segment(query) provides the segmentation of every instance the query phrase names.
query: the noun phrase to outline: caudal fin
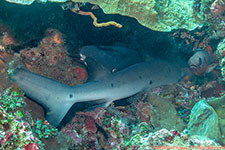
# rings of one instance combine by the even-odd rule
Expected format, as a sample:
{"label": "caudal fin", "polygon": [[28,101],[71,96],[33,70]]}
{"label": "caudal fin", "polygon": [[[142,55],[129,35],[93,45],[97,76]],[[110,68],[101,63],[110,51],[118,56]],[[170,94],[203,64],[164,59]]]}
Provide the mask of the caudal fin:
{"label": "caudal fin", "polygon": [[63,119],[69,110],[72,106],[71,104],[65,104],[62,100],[62,103],[61,104],[55,105],[48,110],[46,114],[46,121],[47,119],[49,123],[54,126],[57,127]]}
{"label": "caudal fin", "polygon": [[12,78],[15,83],[22,89],[26,96],[43,106],[45,109],[47,114],[46,118],[49,122],[51,124],[55,126],[58,126],[75,101],[70,99],[70,95],[71,87],[68,86],[56,81],[23,69],[15,69],[14,73]]}

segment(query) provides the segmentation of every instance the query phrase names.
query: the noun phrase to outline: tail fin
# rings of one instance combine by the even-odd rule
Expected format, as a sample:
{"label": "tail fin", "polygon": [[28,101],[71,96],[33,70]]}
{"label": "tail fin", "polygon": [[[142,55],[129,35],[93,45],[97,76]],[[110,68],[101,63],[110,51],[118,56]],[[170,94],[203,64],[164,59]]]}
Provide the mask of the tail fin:
{"label": "tail fin", "polygon": [[63,102],[63,98],[61,102],[63,103],[55,105],[48,110],[46,116],[46,121],[47,119],[49,123],[54,126],[57,127],[63,119],[69,110],[72,106],[71,104],[65,104],[65,102]]}
{"label": "tail fin", "polygon": [[54,126],[58,126],[59,124],[62,120],[73,104],[75,100],[71,100],[70,95],[68,91],[71,91],[71,87],[68,86],[56,81],[34,73],[28,71],[23,69],[16,69],[13,74],[12,80],[22,89],[26,96],[30,98],[44,107],[47,113],[46,116],[47,120]]}

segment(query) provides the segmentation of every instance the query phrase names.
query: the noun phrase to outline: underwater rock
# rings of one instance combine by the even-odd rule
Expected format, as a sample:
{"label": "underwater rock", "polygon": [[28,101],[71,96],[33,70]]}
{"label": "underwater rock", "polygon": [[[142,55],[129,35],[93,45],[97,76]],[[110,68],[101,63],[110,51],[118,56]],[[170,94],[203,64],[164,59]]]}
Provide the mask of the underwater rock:
{"label": "underwater rock", "polygon": [[211,97],[220,97],[225,91],[224,92],[225,86],[225,84],[223,82],[217,81],[210,81],[206,83],[202,86],[201,87],[201,96],[206,98]]}
{"label": "underwater rock", "polygon": [[194,135],[198,135],[206,137],[217,140],[217,141],[221,141],[221,134],[219,126],[219,119],[217,114],[215,110],[204,100],[201,100],[197,103],[196,103],[192,109],[190,116],[190,120],[188,124],[188,131],[191,136]]}
{"label": "underwater rock", "polygon": [[[25,5],[29,5],[33,3],[35,0],[6,0],[7,2],[19,4]],[[38,0],[38,2],[46,3],[47,1],[52,2],[65,2],[68,0]]]}
{"label": "underwater rock", "polygon": [[[12,88],[8,88],[5,90],[0,89],[0,116],[1,120],[0,129],[0,150],[16,149],[31,150],[35,150],[44,149],[44,143],[49,143],[50,141],[54,141],[60,144],[56,149],[60,149],[61,147],[66,148],[68,144],[65,136],[58,136],[60,135],[56,129],[49,125],[49,123],[45,121],[33,119],[31,112],[34,110],[28,110],[22,94],[19,92],[12,90]],[[62,143],[55,138],[60,138],[61,142],[63,140],[65,141]],[[52,140],[48,141],[48,138]]]}
{"label": "underwater rock", "polygon": [[6,0],[7,2],[19,4],[25,5],[29,5],[33,3],[35,0]]}
{"label": "underwater rock", "polygon": [[45,144],[44,149],[48,150],[65,149],[65,150],[68,149],[72,142],[70,138],[64,134],[63,134],[59,132],[54,138],[51,138],[47,139]]}
{"label": "underwater rock", "polygon": [[12,50],[13,46],[17,46],[19,45],[19,41],[17,41],[13,34],[12,30],[5,24],[1,21],[0,22],[0,51]]}
{"label": "underwater rock", "polygon": [[12,54],[0,50],[0,88],[6,88],[11,86],[8,76],[7,71],[8,67],[9,69],[9,64],[7,63],[9,63],[14,59],[15,59],[16,56]]}
{"label": "underwater rock", "polygon": [[156,129],[154,130],[158,130],[162,128],[165,128],[169,130],[174,129],[178,129],[176,130],[181,131],[185,128],[185,124],[181,118],[177,115],[177,110],[176,112],[175,106],[172,102],[173,97],[168,96],[166,97],[158,96],[151,94],[149,94],[147,99],[153,108],[154,111],[150,111],[149,114],[151,121],[150,121]]}
{"label": "underwater rock", "polygon": [[221,147],[221,145],[217,143],[213,140],[203,136],[198,135],[195,135],[191,136],[188,140],[188,141],[186,145],[187,146],[191,149],[210,149],[208,148],[215,150],[219,149],[223,149],[223,147]]}
{"label": "underwater rock", "polygon": [[6,32],[7,33],[4,33],[2,40],[2,42],[4,46],[15,45],[16,43],[15,39],[14,39],[10,33]]}
{"label": "underwater rock", "polygon": [[[182,149],[208,149],[210,146],[210,149],[223,149],[223,147],[217,143],[210,139],[202,136],[192,136],[186,141],[184,137],[187,135],[184,133],[180,133],[175,130],[169,130],[162,128],[164,129],[157,130],[159,131],[149,133],[144,136],[133,136],[131,141],[127,142],[134,142],[131,144],[133,149],[137,148],[139,150],[144,150],[163,149],[171,150]],[[129,148],[128,146],[125,148]]]}
{"label": "underwater rock", "polygon": [[224,81],[225,81],[225,38],[218,44],[217,48],[217,52],[216,50],[217,57],[219,61],[219,64],[221,68],[221,74]]}
{"label": "underwater rock", "polygon": [[[225,95],[217,98],[212,98],[207,101],[209,105],[211,105],[213,107],[217,114],[219,119],[219,123],[221,134],[224,135],[225,135],[225,112],[224,114],[225,110]],[[225,137],[223,136],[222,137],[222,141],[225,145]]]}
{"label": "underwater rock", "polygon": [[140,101],[137,105],[137,112],[138,120],[141,122],[151,123],[149,122],[153,120],[154,117],[154,120],[157,120],[158,118],[156,110],[150,105],[152,104],[141,102]]}
{"label": "underwater rock", "polygon": [[[200,149],[207,149],[207,146],[215,146],[215,149],[222,148],[218,143],[204,136],[196,135],[189,137],[187,131],[187,130],[180,132],[184,128],[184,124],[176,115],[176,111],[172,103],[173,98],[171,96],[146,94],[147,97],[139,99],[136,104],[134,103],[129,106],[119,106],[115,107],[112,103],[107,109],[97,108],[91,112],[77,112],[76,115],[69,124],[62,128],[61,132],[69,136],[73,141],[72,150],[77,148],[84,149],[92,149],[90,148],[98,149],[102,148],[115,150],[120,149],[141,149],[145,150],[158,149],[180,149],[193,149],[198,146],[206,146]],[[178,120],[176,124],[174,120]],[[169,127],[171,129],[165,129]]]}
{"label": "underwater rock", "polygon": [[208,35],[210,35],[209,39],[217,39],[222,38],[225,36],[224,19],[225,4],[224,0],[194,0],[193,5],[193,10],[194,18],[200,22],[201,22],[207,26],[207,30]]}
{"label": "underwater rock", "polygon": [[73,2],[90,2],[90,3],[99,5],[104,11],[105,13],[110,14],[118,13],[122,15],[133,17],[137,19],[139,23],[153,30],[157,31],[161,31],[168,32],[174,29],[183,28],[188,30],[192,30],[199,26],[199,25],[193,16],[191,9],[192,10],[193,1],[173,0],[161,0],[157,1],[153,0],[144,0],[140,1],[134,0],[129,0],[125,1],[119,0],[112,0],[108,1],[102,0],[73,0]]}
{"label": "underwater rock", "polygon": [[[185,28],[183,29],[192,30],[200,25],[197,20],[193,16],[192,6],[193,4],[193,0],[189,1],[177,0],[161,0],[157,1],[153,0],[143,0],[139,1],[135,0],[125,0],[127,1],[119,0],[107,0],[109,1],[101,0],[71,0],[74,2],[87,2],[99,5],[103,9],[105,13],[109,14],[113,14],[118,13],[122,15],[133,17],[137,19],[139,23],[153,30],[160,31],[168,32],[174,29]],[[32,4],[33,0],[24,1],[18,0],[5,0],[10,2],[20,4],[27,5]],[[52,2],[64,2],[67,0],[49,0]],[[42,0],[42,2],[48,2],[43,0]]]}
{"label": "underwater rock", "polygon": [[39,47],[26,48],[20,51],[20,56],[27,69],[31,71],[54,79],[70,86],[80,84],[86,81],[87,79],[87,73],[85,68],[78,63],[74,61],[70,58],[66,48],[64,44],[64,41],[63,34],[59,31],[55,29],[51,28],[47,29],[45,33],[45,37],[41,40],[38,46]]}

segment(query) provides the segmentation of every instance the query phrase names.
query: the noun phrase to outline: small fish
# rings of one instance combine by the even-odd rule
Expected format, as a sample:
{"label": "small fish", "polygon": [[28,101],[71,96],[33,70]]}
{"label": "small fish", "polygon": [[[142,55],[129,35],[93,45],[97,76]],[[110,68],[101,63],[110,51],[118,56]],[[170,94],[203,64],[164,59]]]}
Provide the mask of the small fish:
{"label": "small fish", "polygon": [[194,74],[198,76],[202,76],[212,71],[217,65],[214,61],[213,57],[210,51],[204,50],[200,50],[198,51],[189,59],[188,63],[190,68],[193,73]]}

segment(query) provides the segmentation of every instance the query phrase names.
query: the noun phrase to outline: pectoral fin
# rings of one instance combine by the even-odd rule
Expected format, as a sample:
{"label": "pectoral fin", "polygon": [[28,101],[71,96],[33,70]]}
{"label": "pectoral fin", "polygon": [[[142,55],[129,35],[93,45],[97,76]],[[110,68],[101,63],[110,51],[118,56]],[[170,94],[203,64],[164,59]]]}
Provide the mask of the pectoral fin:
{"label": "pectoral fin", "polygon": [[88,109],[89,110],[93,110],[99,107],[107,108],[112,102],[114,100],[101,99],[103,100],[99,100],[88,102],[89,106],[90,105]]}
{"label": "pectoral fin", "polygon": [[209,73],[217,67],[217,64],[215,63],[211,64],[207,67],[206,73]]}

